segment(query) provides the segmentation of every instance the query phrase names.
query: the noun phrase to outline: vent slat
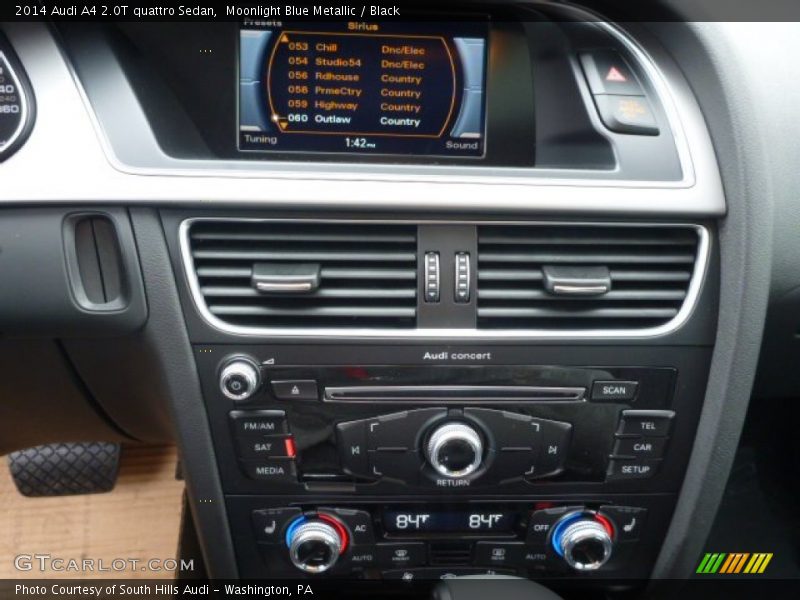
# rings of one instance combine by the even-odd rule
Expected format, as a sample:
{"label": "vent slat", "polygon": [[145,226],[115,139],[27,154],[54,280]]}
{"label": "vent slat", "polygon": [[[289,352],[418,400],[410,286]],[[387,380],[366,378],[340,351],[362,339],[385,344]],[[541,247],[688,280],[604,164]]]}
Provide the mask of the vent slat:
{"label": "vent slat", "polygon": [[388,317],[411,318],[416,314],[416,308],[364,306],[313,306],[305,308],[285,308],[274,306],[250,305],[230,305],[212,304],[208,306],[211,313],[220,316],[224,315],[233,316],[295,316],[338,317]]}
{"label": "vent slat", "polygon": [[[417,228],[413,225],[338,223],[203,220],[193,223],[189,230],[188,239],[199,292],[209,312],[218,319],[231,326],[279,330],[363,328],[404,329],[415,327],[417,307]],[[271,263],[283,266],[310,263],[319,267],[319,287],[311,293],[262,294],[252,287],[251,280],[256,263]]]}
{"label": "vent slat", "polygon": [[414,262],[417,255],[413,252],[346,252],[338,251],[334,252],[316,251],[297,252],[276,250],[272,251],[238,250],[194,250],[191,255],[197,260],[239,260],[262,261],[351,261],[356,262],[395,261]]}
{"label": "vent slat", "polygon": [[[237,242],[245,241],[264,242],[295,242],[310,241],[315,243],[342,242],[349,243],[353,241],[352,233],[345,232],[336,234],[322,233],[260,232],[237,232],[232,230],[224,232],[215,231],[211,232],[199,232],[192,235],[192,241],[223,241],[227,243],[232,241]],[[384,243],[389,244],[404,243],[413,244],[417,241],[415,235],[385,235],[362,232],[359,236],[359,240],[364,243]]]}
{"label": "vent slat", "polygon": [[511,307],[505,308],[478,308],[478,317],[513,318],[550,318],[567,317],[571,319],[593,319],[600,318],[623,319],[639,319],[643,318],[670,319],[677,315],[678,310],[671,308],[601,308],[574,310],[530,307],[522,308],[515,308]]}
{"label": "vent slat", "polygon": [[[374,298],[378,299],[401,298],[411,299],[416,298],[416,288],[406,288],[380,289],[370,288],[366,289],[350,288],[324,288],[314,293],[296,297],[306,300],[310,300],[318,298]],[[207,297],[261,298],[266,299],[275,298],[279,299],[284,295],[276,294],[271,296],[263,294],[248,286],[205,286],[201,288],[202,294]]]}
{"label": "vent slat", "polygon": [[497,262],[504,263],[530,263],[553,264],[612,264],[616,263],[635,264],[689,264],[694,262],[694,254],[689,253],[671,254],[661,254],[605,253],[601,251],[597,253],[568,251],[558,252],[524,252],[504,253],[493,251],[488,251],[480,254],[479,263]]}
{"label": "vent slat", "polygon": [[487,245],[495,244],[500,245],[541,245],[550,246],[554,245],[587,246],[599,245],[616,246],[628,245],[633,246],[662,246],[693,245],[696,241],[696,237],[686,236],[663,238],[656,238],[646,235],[635,236],[623,233],[618,236],[599,235],[586,235],[580,238],[561,235],[557,232],[550,236],[537,235],[529,236],[521,233],[514,235],[486,235],[482,237],[482,242]]}
{"label": "vent slat", "polygon": [[[323,267],[319,275],[324,279],[348,279],[367,280],[380,279],[403,280],[415,280],[417,275],[416,268],[400,269],[384,269],[364,268],[360,269],[334,268]],[[196,270],[199,277],[210,278],[245,278],[249,279],[252,275],[252,267],[201,267]]]}
{"label": "vent slat", "polygon": [[[478,227],[477,318],[480,329],[549,330],[576,331],[598,329],[623,329],[631,331],[663,325],[677,316],[687,298],[698,247],[698,234],[693,228],[675,226],[657,227],[608,225],[493,225]],[[545,267],[582,267],[606,267],[612,288],[604,294],[580,296],[549,292],[545,287],[544,272]]]}
{"label": "vent slat", "polygon": [[497,289],[479,289],[478,294],[479,299],[496,300],[533,300],[563,302],[596,302],[599,298],[603,301],[635,301],[650,300],[681,301],[687,296],[685,290],[613,290],[602,296],[576,296],[566,298],[552,295],[542,290],[528,289],[499,288]]}

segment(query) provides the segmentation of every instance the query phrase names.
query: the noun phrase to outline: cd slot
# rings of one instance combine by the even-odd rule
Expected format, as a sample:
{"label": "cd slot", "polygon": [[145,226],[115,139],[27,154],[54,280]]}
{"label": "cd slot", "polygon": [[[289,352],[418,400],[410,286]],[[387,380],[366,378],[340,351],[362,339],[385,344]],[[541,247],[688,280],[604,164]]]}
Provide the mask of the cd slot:
{"label": "cd slot", "polygon": [[585,401],[586,389],[581,387],[498,386],[350,386],[348,387],[325,387],[324,399],[327,402],[346,402],[351,403],[385,401],[409,403],[456,403],[461,404],[491,402],[514,403],[547,402],[574,402]]}

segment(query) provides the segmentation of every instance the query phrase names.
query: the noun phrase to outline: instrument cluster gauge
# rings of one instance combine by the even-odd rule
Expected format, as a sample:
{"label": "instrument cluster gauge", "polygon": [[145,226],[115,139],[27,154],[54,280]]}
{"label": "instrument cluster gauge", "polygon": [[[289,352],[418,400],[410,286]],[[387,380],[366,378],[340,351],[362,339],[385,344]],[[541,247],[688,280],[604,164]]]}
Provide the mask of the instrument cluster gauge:
{"label": "instrument cluster gauge", "polygon": [[22,145],[29,133],[33,122],[34,112],[34,106],[33,95],[29,83],[21,65],[6,39],[0,35],[0,161],[7,159]]}

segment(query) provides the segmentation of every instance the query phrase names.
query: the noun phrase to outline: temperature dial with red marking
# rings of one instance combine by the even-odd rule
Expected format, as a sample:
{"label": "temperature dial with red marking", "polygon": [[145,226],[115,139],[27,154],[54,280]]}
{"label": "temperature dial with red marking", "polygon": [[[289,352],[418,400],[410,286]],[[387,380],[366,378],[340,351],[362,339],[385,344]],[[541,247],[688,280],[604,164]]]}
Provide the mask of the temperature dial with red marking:
{"label": "temperature dial with red marking", "polygon": [[301,516],[291,523],[286,533],[286,544],[289,550],[290,561],[299,569],[310,574],[318,574],[329,570],[346,550],[349,536],[347,530],[337,519],[325,514],[319,514],[313,517]]}
{"label": "temperature dial with red marking", "polygon": [[613,550],[614,538],[614,530],[609,520],[602,516],[593,512],[575,512],[565,516],[554,526],[551,538],[551,544],[556,553],[563,558],[570,567],[579,571],[592,571],[601,568],[610,558]]}

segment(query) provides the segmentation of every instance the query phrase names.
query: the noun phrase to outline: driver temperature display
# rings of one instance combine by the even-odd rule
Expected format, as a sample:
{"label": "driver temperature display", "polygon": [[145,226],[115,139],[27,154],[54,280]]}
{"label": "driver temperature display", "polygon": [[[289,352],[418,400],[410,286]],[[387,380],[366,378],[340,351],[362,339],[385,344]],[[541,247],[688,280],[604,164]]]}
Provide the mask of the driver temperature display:
{"label": "driver temperature display", "polygon": [[[329,23],[325,24],[242,29],[240,33],[240,81],[239,140],[241,149],[254,150],[467,156],[483,156],[484,145],[486,25],[477,23],[438,24],[438,29],[429,31],[430,24],[379,24]],[[457,27],[459,31],[440,31]]]}
{"label": "driver temperature display", "polygon": [[512,531],[514,524],[514,514],[502,511],[478,511],[416,512],[387,510],[383,514],[383,525],[386,531],[394,533],[411,532],[507,532]]}

